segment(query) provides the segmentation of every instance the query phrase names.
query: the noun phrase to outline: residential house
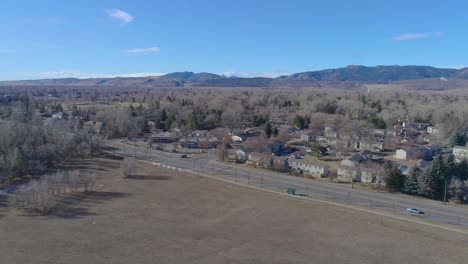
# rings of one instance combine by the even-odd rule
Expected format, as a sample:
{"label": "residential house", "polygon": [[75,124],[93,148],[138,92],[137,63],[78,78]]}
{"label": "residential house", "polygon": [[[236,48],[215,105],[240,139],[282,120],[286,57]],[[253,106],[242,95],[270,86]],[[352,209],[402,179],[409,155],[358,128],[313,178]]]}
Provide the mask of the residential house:
{"label": "residential house", "polygon": [[337,175],[340,177],[347,178],[354,181],[359,181],[364,183],[385,185],[385,181],[386,175],[385,171],[381,169],[363,167],[361,166],[357,167],[341,165],[338,168]]}
{"label": "residential house", "polygon": [[86,127],[92,131],[98,134],[102,132],[101,131],[103,127],[103,122],[95,121],[88,121],[84,123],[83,126]]}
{"label": "residential house", "polygon": [[289,158],[287,157],[282,157],[272,156],[272,168],[278,170],[284,171],[289,170]]}
{"label": "residential house", "polygon": [[338,137],[337,128],[333,126],[326,126],[324,132],[324,136],[327,138],[336,138]]}
{"label": "residential house", "polygon": [[384,176],[384,171],[379,169],[369,168],[363,167],[359,169],[360,176],[359,174],[359,177],[361,182],[366,183],[379,183],[378,180],[381,180],[382,176],[383,174]]}
{"label": "residential house", "polygon": [[236,159],[239,161],[247,161],[249,158],[250,153],[252,153],[252,149],[242,147],[242,148],[239,149],[235,151]]}
{"label": "residential house", "polygon": [[309,174],[312,175],[320,177],[324,177],[328,174],[329,170],[329,165],[325,163],[320,162],[308,161],[301,159],[290,159],[289,162],[289,167],[293,170],[299,173]]}
{"label": "residential house", "polygon": [[428,128],[427,126],[427,133],[431,134],[438,135],[440,131],[438,130],[440,129],[438,129],[433,126],[429,126]]}
{"label": "residential house", "polygon": [[384,149],[384,142],[380,141],[368,141],[363,139],[359,141],[358,141],[354,144],[354,148],[357,150],[364,150],[379,151],[383,151]]}
{"label": "residential house", "polygon": [[177,135],[173,133],[169,132],[164,132],[154,133],[153,131],[153,135],[149,138],[149,143],[174,143],[178,141],[180,137]]}
{"label": "residential house", "polygon": [[289,168],[288,159],[290,158],[286,157],[279,157],[264,153],[252,152],[248,155],[248,159],[247,163],[251,165],[257,166],[265,168],[281,170],[288,170]]}
{"label": "residential house", "polygon": [[68,118],[68,114],[63,112],[58,112],[53,114],[52,113],[52,118],[55,119],[60,119],[67,120]]}
{"label": "residential house", "polygon": [[430,123],[426,123],[410,122],[403,122],[402,124],[403,128],[409,129],[413,129],[419,131],[427,131],[428,127],[432,126],[431,125]]}
{"label": "residential house", "polygon": [[255,152],[251,152],[248,156],[248,160],[247,163],[251,165],[267,168],[271,168],[273,164],[272,157],[272,156],[268,154]]}
{"label": "residential house", "polygon": [[314,142],[319,134],[317,132],[311,131],[307,131],[303,133],[302,133],[300,137],[302,142],[307,142],[305,143]]}
{"label": "residential house", "polygon": [[191,132],[188,134],[192,137],[206,137],[208,133],[208,131],[206,130],[195,130]]}
{"label": "residential house", "polygon": [[284,142],[277,140],[276,140],[273,142],[268,144],[265,148],[265,152],[270,152],[275,155],[280,155],[283,150],[285,149],[284,144]]}
{"label": "residential house", "polygon": [[453,154],[457,162],[461,162],[464,159],[468,159],[468,145],[463,147],[461,146],[455,146],[453,149]]}
{"label": "residential house", "polygon": [[347,178],[351,180],[355,181],[359,180],[359,167],[344,165],[339,165],[337,169],[337,176],[340,177]]}
{"label": "residential house", "polygon": [[237,143],[242,143],[243,141],[242,137],[236,135],[232,135],[231,138],[232,142]]}
{"label": "residential house", "polygon": [[214,137],[202,137],[198,138],[192,137],[185,137],[187,138],[182,138],[179,140],[179,144],[181,148],[191,148],[191,149],[195,148],[206,149],[210,148],[214,148],[216,147],[218,143],[218,139]]}
{"label": "residential house", "polygon": [[403,149],[399,149],[396,151],[395,158],[405,160],[427,159],[431,158],[441,152],[441,150],[440,146],[434,145],[432,146],[422,146],[414,147]]}
{"label": "residential house", "polygon": [[372,153],[366,150],[366,151],[361,152],[353,155],[349,158],[341,161],[341,165],[343,166],[356,167],[365,162],[371,159],[372,155]]}

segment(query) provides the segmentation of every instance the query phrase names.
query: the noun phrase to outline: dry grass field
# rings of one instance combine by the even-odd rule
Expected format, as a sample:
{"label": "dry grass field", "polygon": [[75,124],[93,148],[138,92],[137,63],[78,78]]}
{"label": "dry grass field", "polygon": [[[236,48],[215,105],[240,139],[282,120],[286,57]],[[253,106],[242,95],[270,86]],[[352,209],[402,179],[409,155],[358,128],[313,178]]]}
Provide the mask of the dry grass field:
{"label": "dry grass field", "polygon": [[103,157],[97,159],[72,162],[67,167],[78,168],[84,173],[96,173],[98,177],[96,192],[88,194],[78,193],[59,196],[59,205],[47,216],[26,216],[0,203],[0,259],[1,264],[25,263],[68,263],[72,264],[91,263],[205,263],[417,263],[466,263],[468,259],[468,237],[454,233],[359,212],[349,209],[299,200],[237,186],[198,176],[178,174],[138,162],[136,175],[129,179],[124,179],[120,176],[119,161]]}

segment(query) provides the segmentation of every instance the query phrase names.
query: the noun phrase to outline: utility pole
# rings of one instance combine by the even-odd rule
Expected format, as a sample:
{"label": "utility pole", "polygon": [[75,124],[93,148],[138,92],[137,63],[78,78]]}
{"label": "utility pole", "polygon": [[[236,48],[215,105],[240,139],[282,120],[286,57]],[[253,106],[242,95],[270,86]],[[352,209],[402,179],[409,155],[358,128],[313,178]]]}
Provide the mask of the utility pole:
{"label": "utility pole", "polygon": [[447,189],[447,180],[445,180],[444,195],[444,204],[446,204]]}

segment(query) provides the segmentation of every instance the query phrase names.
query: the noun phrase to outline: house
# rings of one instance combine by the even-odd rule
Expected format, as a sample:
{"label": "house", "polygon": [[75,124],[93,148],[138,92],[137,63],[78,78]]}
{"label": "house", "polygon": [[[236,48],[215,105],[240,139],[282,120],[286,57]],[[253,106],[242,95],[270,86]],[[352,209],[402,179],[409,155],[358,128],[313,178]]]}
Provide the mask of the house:
{"label": "house", "polygon": [[384,171],[382,170],[372,168],[368,168],[362,167],[364,168],[360,168],[359,173],[360,171],[360,181],[364,183],[378,183],[377,181],[383,174],[384,176]]}
{"label": "house", "polygon": [[181,148],[191,148],[189,149],[199,148],[203,149],[214,148],[216,147],[218,143],[218,139],[214,137],[202,137],[198,138],[192,137],[185,137],[187,138],[182,138],[179,140],[179,144]]}
{"label": "house", "polygon": [[338,167],[337,176],[349,179],[355,181],[359,181],[365,183],[385,185],[385,179],[387,176],[384,170],[375,168],[359,167],[346,166],[340,165]]}
{"label": "house", "polygon": [[88,121],[84,123],[83,126],[86,127],[92,131],[98,134],[100,133],[103,127],[103,122],[93,121]]}
{"label": "house", "polygon": [[453,149],[453,154],[457,162],[461,162],[464,159],[468,159],[468,146],[463,146],[465,147],[459,146],[455,146]]}
{"label": "house", "polygon": [[431,125],[430,123],[426,123],[408,122],[403,122],[402,124],[403,128],[409,129],[413,129],[419,131],[427,131],[428,127],[432,126]]}
{"label": "house", "polygon": [[299,173],[309,174],[312,175],[320,177],[324,177],[328,174],[329,170],[329,165],[325,163],[320,162],[308,161],[301,159],[290,159],[289,162],[289,167],[293,170]]}
{"label": "house", "polygon": [[316,140],[317,136],[319,136],[320,135],[316,132],[312,131],[308,131],[303,133],[302,133],[300,137],[302,142],[306,142],[307,143],[312,142]]}
{"label": "house", "polygon": [[247,163],[251,165],[267,168],[271,168],[273,164],[272,156],[268,154],[255,152],[253,152],[248,155],[248,159]]}
{"label": "house", "polygon": [[284,170],[288,170],[289,168],[288,157],[280,157],[274,156],[270,154],[254,152],[252,152],[248,155],[248,159],[247,164],[248,164],[265,168],[271,169]]}
{"label": "house", "polygon": [[175,134],[170,132],[161,132],[157,133],[153,132],[153,135],[148,139],[149,143],[174,143],[178,141],[180,137]]}
{"label": "house", "polygon": [[338,137],[337,128],[333,126],[326,126],[324,132],[324,136],[328,138],[336,138]]}
{"label": "house", "polygon": [[67,120],[68,118],[68,114],[67,114],[63,112],[59,112],[52,114],[52,118],[55,119],[60,119]]}
{"label": "house", "polygon": [[354,148],[358,150],[366,150],[379,151],[383,151],[384,149],[384,142],[380,141],[377,141],[373,142],[364,140],[360,140],[355,143]]}
{"label": "house", "polygon": [[243,130],[237,129],[229,133],[229,134],[231,137],[232,142],[236,143],[240,143],[246,140],[247,138],[247,132],[246,134]]}
{"label": "house", "polygon": [[405,149],[399,149],[396,151],[395,158],[405,160],[427,159],[431,158],[441,152],[441,150],[440,146],[434,145],[432,146],[423,146],[413,147]]}
{"label": "house", "polygon": [[236,143],[240,143],[243,142],[243,141],[242,137],[236,135],[232,135],[231,138],[232,142]]}
{"label": "house", "polygon": [[363,163],[364,163],[370,159],[371,159],[372,155],[372,153],[368,151],[362,151],[364,152],[357,153],[353,155],[349,158],[341,161],[341,165],[343,166],[356,167]]}
{"label": "house", "polygon": [[270,152],[275,155],[279,155],[285,148],[284,146],[284,142],[277,140],[273,141],[275,142],[269,143],[266,147],[266,151]]}
{"label": "house", "polygon": [[339,177],[348,178],[348,179],[356,181],[359,180],[359,167],[350,166],[344,165],[340,165],[337,169],[337,176]]}
{"label": "house", "polygon": [[235,151],[236,159],[240,161],[247,161],[249,157],[250,153],[252,153],[252,149],[246,148],[241,148]]}
{"label": "house", "polygon": [[192,137],[206,137],[208,132],[207,130],[195,130],[191,132],[188,134]]}
{"label": "house", "polygon": [[432,134],[438,135],[440,131],[438,131],[440,130],[433,127],[434,126],[431,126],[427,127],[427,133]]}
{"label": "house", "polygon": [[272,166],[271,168],[278,170],[284,171],[289,170],[289,158],[287,157],[281,157],[273,156],[271,157],[272,161]]}

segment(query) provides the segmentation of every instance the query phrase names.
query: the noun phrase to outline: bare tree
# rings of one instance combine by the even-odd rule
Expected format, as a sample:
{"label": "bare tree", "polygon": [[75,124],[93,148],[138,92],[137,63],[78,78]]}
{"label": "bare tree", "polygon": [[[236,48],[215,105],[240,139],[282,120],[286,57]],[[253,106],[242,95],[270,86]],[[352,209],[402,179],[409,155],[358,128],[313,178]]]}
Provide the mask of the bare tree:
{"label": "bare tree", "polygon": [[131,157],[127,157],[122,161],[120,165],[122,176],[125,178],[130,178],[133,173],[135,169],[135,158]]}

